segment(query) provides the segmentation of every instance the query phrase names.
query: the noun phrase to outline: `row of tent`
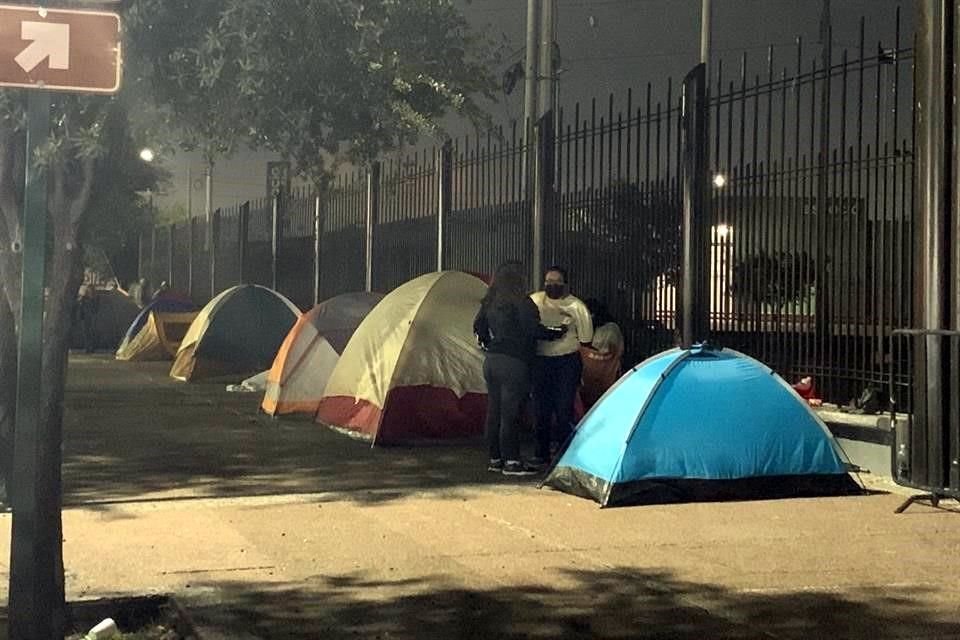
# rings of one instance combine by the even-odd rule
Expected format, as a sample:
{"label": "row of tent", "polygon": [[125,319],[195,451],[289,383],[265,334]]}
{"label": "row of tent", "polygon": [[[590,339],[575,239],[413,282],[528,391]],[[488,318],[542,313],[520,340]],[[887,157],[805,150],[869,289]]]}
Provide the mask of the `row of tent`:
{"label": "row of tent", "polygon": [[[131,327],[117,357],[173,357],[172,377],[190,381],[267,369],[262,409],[270,415],[307,414],[318,422],[381,445],[481,436],[486,405],[482,355],[471,332],[472,320],[488,287],[481,279],[469,274],[450,271],[423,275],[387,294],[357,293],[334,297],[304,314],[281,295],[263,287],[247,285],[226,290],[200,311],[183,308],[189,302],[169,300],[146,309]],[[546,485],[608,505],[722,498],[734,495],[794,496],[844,493],[857,488],[847,474],[848,460],[825,425],[781,377],[760,363],[735,351],[700,347],[670,350],[632,368],[587,414],[544,481]]]}
{"label": "row of tent", "polygon": [[330,299],[303,314],[281,294],[258,285],[241,285],[224,291],[198,312],[179,296],[154,301],[135,319],[117,353],[118,359],[143,360],[174,358],[170,376],[186,382],[242,375],[268,369],[263,410],[271,415],[298,413],[314,416],[321,422],[342,428],[381,445],[446,438],[471,438],[482,434],[486,400],[486,387],[482,372],[483,357],[471,333],[472,321],[488,286],[473,274],[449,271],[424,275],[409,282],[385,296],[375,293],[349,293]]}

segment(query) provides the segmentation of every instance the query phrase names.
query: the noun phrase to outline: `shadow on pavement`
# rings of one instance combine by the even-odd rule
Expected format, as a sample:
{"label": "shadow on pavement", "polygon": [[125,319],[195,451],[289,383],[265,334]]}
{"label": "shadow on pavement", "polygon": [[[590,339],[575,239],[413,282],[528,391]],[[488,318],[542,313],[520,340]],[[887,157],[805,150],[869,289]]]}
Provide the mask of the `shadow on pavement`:
{"label": "shadow on pavement", "polygon": [[918,599],[930,590],[892,587],[846,594],[817,592],[749,593],[732,591],[714,585],[682,582],[666,571],[623,569],[604,571],[569,571],[557,577],[556,586],[513,586],[483,590],[470,590],[432,580],[393,582],[369,581],[361,575],[319,578],[308,585],[252,585],[240,583],[212,583],[214,599],[190,603],[190,614],[208,638],[293,638],[587,638],[726,639],[765,638],[800,639],[825,638],[877,639],[898,638],[960,638],[960,622],[941,621]]}
{"label": "shadow on pavement", "polygon": [[332,499],[377,502],[404,497],[412,493],[454,491],[492,483],[516,486],[486,472],[483,445],[409,448],[371,448],[368,443],[339,434],[305,419],[273,419],[258,412],[261,395],[227,393],[223,384],[182,384],[167,377],[168,363],[122,363],[103,356],[79,356],[72,359],[66,403],[64,465],[65,504],[107,508],[110,504],[151,500],[265,496],[325,493]]}

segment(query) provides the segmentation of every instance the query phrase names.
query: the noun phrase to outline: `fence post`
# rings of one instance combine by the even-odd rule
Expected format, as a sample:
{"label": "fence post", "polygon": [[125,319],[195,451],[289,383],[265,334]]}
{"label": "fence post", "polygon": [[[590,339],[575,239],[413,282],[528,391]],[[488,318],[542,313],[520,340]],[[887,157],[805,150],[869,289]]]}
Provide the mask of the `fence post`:
{"label": "fence post", "polygon": [[314,258],[314,280],[313,284],[314,292],[314,305],[319,304],[321,296],[321,263],[322,241],[323,226],[322,203],[319,190],[314,201],[314,244],[313,248]]}
{"label": "fence post", "polygon": [[381,166],[379,162],[373,162],[367,176],[367,200],[365,246],[365,289],[368,293],[373,291],[374,232],[380,208],[380,186]]}
{"label": "fence post", "polygon": [[[954,29],[949,20],[953,2],[917,2],[915,127],[916,131],[916,177],[914,216],[916,244],[914,286],[916,319],[920,329],[934,331],[944,329],[948,303],[948,293],[954,284],[946,281],[948,271],[948,224],[950,202],[948,173],[951,163],[951,150],[944,132],[949,130],[950,115],[947,108],[954,96],[945,94],[953,62],[949,57],[947,46],[953,39]],[[908,484],[934,489],[945,485],[944,453],[948,398],[956,393],[945,379],[945,339],[935,335],[922,335],[912,340],[913,384],[912,396],[913,414],[906,441],[909,466],[905,480]]]}
{"label": "fence post", "polygon": [[282,215],[282,194],[278,191],[274,193],[272,201],[271,232],[271,275],[272,289],[278,292],[279,278],[278,266],[282,229],[282,225],[281,221]]}
{"label": "fence post", "polygon": [[137,270],[137,276],[139,280],[145,277],[144,260],[144,243],[143,230],[138,235],[138,247]]}
{"label": "fence post", "polygon": [[148,278],[151,289],[155,289],[157,284],[156,281],[156,255],[157,241],[156,224],[151,225],[150,240],[150,263],[149,276]]}
{"label": "fence post", "polygon": [[688,74],[683,83],[681,124],[682,152],[682,274],[680,310],[681,348],[688,348],[695,343],[707,340],[709,332],[709,221],[707,213],[707,198],[708,170],[707,155],[709,151],[706,126],[708,111],[705,94],[706,82],[705,65],[701,63]]}
{"label": "fence post", "polygon": [[554,135],[553,110],[545,113],[536,123],[534,136],[535,148],[533,207],[532,211],[531,256],[532,283],[536,285],[543,276],[545,252],[547,217],[553,213],[553,197],[555,185],[554,174]]}
{"label": "fence post", "polygon": [[445,225],[452,211],[453,159],[452,144],[448,139],[439,150],[437,164],[439,193],[438,198],[437,225],[437,271],[443,271],[445,266],[444,255]]}
{"label": "fence post", "polygon": [[175,241],[176,223],[171,223],[169,227],[168,256],[168,269],[167,280],[169,288],[174,288],[174,271],[175,249]]}
{"label": "fence post", "polygon": [[189,297],[193,300],[194,290],[194,245],[195,223],[194,217],[190,215],[188,222],[187,275],[187,292]]}
{"label": "fence post", "polygon": [[[818,165],[816,193],[817,201],[814,235],[816,241],[814,273],[815,277],[816,302],[815,315],[815,347],[818,351],[817,359],[826,360],[828,356],[827,345],[831,338],[830,318],[832,303],[831,298],[833,293],[830,289],[831,280],[829,276],[827,264],[831,259],[826,247],[829,241],[830,181],[833,170],[830,161],[832,99],[831,95],[832,83],[831,71],[832,59],[832,31],[829,2],[825,2],[823,8],[820,27],[820,38],[822,45],[820,66],[823,74],[820,96]],[[882,72],[884,66],[878,65],[878,72]]]}
{"label": "fence post", "polygon": [[238,224],[238,245],[237,247],[241,285],[248,281],[246,268],[247,254],[247,247],[249,224],[250,201],[246,201],[239,207]]}
{"label": "fence post", "polygon": [[213,211],[207,235],[210,239],[209,249],[210,267],[210,281],[211,299],[217,296],[217,292],[216,280],[217,274],[217,257],[219,242],[220,214],[220,209]]}

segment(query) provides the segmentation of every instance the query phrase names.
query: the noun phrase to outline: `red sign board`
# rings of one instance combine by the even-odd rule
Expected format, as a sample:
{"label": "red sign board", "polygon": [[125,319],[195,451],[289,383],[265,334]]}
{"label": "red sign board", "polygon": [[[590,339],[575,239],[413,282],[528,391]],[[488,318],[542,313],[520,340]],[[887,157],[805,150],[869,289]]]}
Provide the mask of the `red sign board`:
{"label": "red sign board", "polygon": [[0,4],[0,86],[106,94],[114,93],[119,89],[121,73],[120,19],[116,13],[94,11],[50,9]]}

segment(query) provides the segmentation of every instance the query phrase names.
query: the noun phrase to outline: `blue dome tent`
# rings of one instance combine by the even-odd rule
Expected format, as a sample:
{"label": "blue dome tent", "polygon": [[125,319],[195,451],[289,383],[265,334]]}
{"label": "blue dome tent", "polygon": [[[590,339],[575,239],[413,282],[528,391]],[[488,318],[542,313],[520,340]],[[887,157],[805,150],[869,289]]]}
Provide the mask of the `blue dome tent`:
{"label": "blue dome tent", "polygon": [[158,297],[143,307],[129,327],[124,337],[124,342],[132,341],[147,323],[151,312],[164,313],[177,313],[195,311],[197,308],[190,300],[179,297],[168,296],[166,297]]}
{"label": "blue dome tent", "polygon": [[763,364],[740,353],[697,345],[690,349],[676,349],[659,354],[633,368],[611,388],[581,422],[573,438],[543,483],[549,487],[598,501],[603,507],[623,504],[844,494],[859,490],[847,473],[848,461],[825,425],[784,380]]}

